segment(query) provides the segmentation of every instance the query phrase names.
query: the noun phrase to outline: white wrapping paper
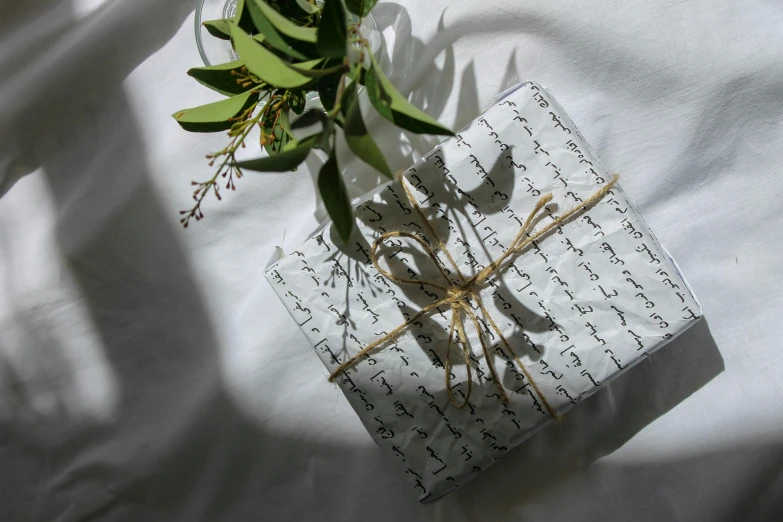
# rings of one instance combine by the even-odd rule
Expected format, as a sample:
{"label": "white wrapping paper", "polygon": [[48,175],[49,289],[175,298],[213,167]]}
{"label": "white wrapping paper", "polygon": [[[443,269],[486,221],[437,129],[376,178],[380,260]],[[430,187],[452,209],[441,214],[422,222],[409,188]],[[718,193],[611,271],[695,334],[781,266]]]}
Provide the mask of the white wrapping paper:
{"label": "white wrapping paper", "polygon": [[[480,296],[548,403],[561,414],[697,321],[702,311],[673,262],[617,186],[594,207],[577,216],[515,258],[510,268],[488,282]],[[553,419],[492,330],[485,329],[509,403],[504,406],[484,360],[476,332],[467,326],[472,347],[473,390],[468,405],[460,410],[451,405],[445,387],[444,364],[451,310],[445,309],[418,322],[392,344],[369,354],[336,380],[376,443],[393,454],[424,502],[429,502],[460,486]],[[404,176],[436,231],[441,235],[464,274],[471,275],[502,254],[541,195],[551,192],[555,198],[546,211],[555,216],[595,192],[610,176],[558,103],[542,88],[533,82],[521,85],[472,124],[410,168]],[[419,217],[408,202],[403,188],[394,180],[357,207],[358,224],[349,243],[343,244],[329,226],[268,269],[265,275],[325,365],[324,378],[342,362],[441,296],[422,285],[397,285],[380,275],[369,260],[371,245],[380,234],[394,230],[425,233]],[[382,263],[399,276],[424,278],[443,283],[433,263],[413,242],[398,238],[385,241]],[[452,385],[462,398],[467,390],[467,374],[459,348],[452,350]],[[538,228],[552,218],[546,216],[537,224]]]}

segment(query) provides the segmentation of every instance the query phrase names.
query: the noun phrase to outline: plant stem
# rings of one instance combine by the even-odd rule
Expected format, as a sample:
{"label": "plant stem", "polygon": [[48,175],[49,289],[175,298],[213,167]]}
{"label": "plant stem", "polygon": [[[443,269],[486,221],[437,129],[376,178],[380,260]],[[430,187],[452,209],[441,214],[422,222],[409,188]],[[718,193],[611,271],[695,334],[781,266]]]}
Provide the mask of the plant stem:
{"label": "plant stem", "polygon": [[344,73],[341,77],[335,99],[335,103],[331,111],[330,110],[327,114],[329,118],[334,119],[339,113],[341,107],[342,99],[343,94],[345,89],[346,77],[347,75]]}
{"label": "plant stem", "polygon": [[[180,221],[186,229],[191,218],[199,220],[204,216],[200,206],[211,188],[218,199],[221,199],[216,181],[221,174],[231,174],[232,178],[235,170],[237,177],[241,177],[241,172],[238,168],[231,166],[224,170],[229,162],[235,159],[235,153],[243,145],[246,137],[263,116],[263,109],[257,116],[244,121],[240,131],[233,138],[228,146],[219,152],[206,156],[213,158],[224,156],[223,160],[212,178],[204,182],[192,182],[198,187],[192,196],[196,202],[191,209],[179,212],[183,216]],[[240,116],[240,120],[251,114],[261,100],[258,101]],[[269,106],[272,100],[271,95],[264,109]],[[232,185],[234,181],[230,179],[228,184]]]}

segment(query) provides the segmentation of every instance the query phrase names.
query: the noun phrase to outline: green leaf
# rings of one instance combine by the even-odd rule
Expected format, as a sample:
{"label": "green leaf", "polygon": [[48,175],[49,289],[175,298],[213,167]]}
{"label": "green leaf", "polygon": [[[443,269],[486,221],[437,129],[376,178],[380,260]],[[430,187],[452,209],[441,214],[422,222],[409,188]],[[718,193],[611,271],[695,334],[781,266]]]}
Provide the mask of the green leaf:
{"label": "green leaf", "polygon": [[175,112],[172,116],[186,130],[193,132],[214,132],[229,129],[235,122],[230,120],[240,114],[257,100],[257,94],[249,91],[242,94],[208,104]]}
{"label": "green leaf", "polygon": [[382,87],[373,71],[371,65],[371,69],[365,74],[365,85],[367,89],[369,100],[379,114],[386,119],[394,123],[394,115],[391,109],[391,100]]}
{"label": "green leaf", "polygon": [[339,72],[341,72],[345,69],[342,64],[334,65],[333,66],[324,68],[323,66],[327,64],[328,59],[321,58],[319,59],[306,62],[289,64],[290,67],[301,74],[311,77],[320,77],[325,76]]}
{"label": "green leaf", "polygon": [[359,84],[365,86],[366,84],[366,77],[367,71],[368,70],[361,66],[360,70],[358,80],[357,80]]}
{"label": "green leaf", "polygon": [[212,66],[192,68],[186,73],[195,79],[200,83],[215,91],[227,96],[232,96],[249,90],[241,86],[237,81],[237,76],[231,75],[232,71],[238,71],[244,63],[240,60]]}
{"label": "green leaf", "polygon": [[370,54],[371,62],[371,67],[366,76],[366,84],[369,98],[372,104],[381,116],[403,129],[419,134],[427,134],[454,135],[452,131],[443,126],[430,116],[410,103],[405,97],[400,94],[383,73],[374,56]]}
{"label": "green leaf", "polygon": [[297,144],[279,152],[271,154],[266,157],[236,162],[234,165],[242,169],[264,172],[283,172],[295,170],[306,158],[319,137],[316,136],[302,141]]}
{"label": "green leaf", "polygon": [[328,154],[334,147],[334,136],[335,132],[333,119],[329,118],[325,118],[319,141],[313,146],[322,150]]}
{"label": "green leaf", "polygon": [[300,90],[295,91],[289,91],[288,105],[294,113],[298,115],[303,113],[305,109],[306,101],[305,93]]}
{"label": "green leaf", "polygon": [[[267,3],[283,16],[293,22],[303,26],[308,26],[315,22],[308,8],[303,7],[299,2],[291,0],[265,0]],[[317,7],[315,12],[318,11]]]}
{"label": "green leaf", "polygon": [[212,36],[225,40],[229,40],[230,38],[231,25],[234,23],[232,19],[221,19],[217,20],[205,21],[202,24]]}
{"label": "green leaf", "polygon": [[238,0],[236,7],[235,16],[233,17],[234,23],[240,27],[244,30],[250,32],[254,32],[255,28],[251,17],[244,0]]}
{"label": "green leaf", "polygon": [[296,0],[297,5],[307,14],[313,14],[318,12],[319,8],[315,5],[311,3],[306,0]]}
{"label": "green leaf", "polygon": [[325,68],[326,65],[329,65],[329,59],[321,58],[299,63],[293,63],[289,64],[290,68],[303,75],[315,78],[339,72],[343,70],[342,64],[332,66]]}
{"label": "green leaf", "polygon": [[351,13],[355,14],[360,17],[364,17],[368,15],[377,2],[379,0],[345,0],[346,7]]}
{"label": "green leaf", "polygon": [[316,109],[309,110],[299,118],[294,121],[291,125],[291,129],[298,129],[308,127],[315,124],[319,123],[323,124],[327,117],[323,111]]}
{"label": "green leaf", "polygon": [[354,217],[345,185],[339,170],[334,150],[332,150],[327,161],[320,169],[318,177],[318,187],[327,211],[333,222],[335,228],[343,241],[347,241],[352,231],[354,223]]}
{"label": "green leaf", "polygon": [[318,79],[316,86],[322,106],[328,111],[332,110],[334,106],[339,85],[342,75],[340,74],[334,74],[328,76],[322,77]]}
{"label": "green leaf", "polygon": [[287,37],[276,29],[274,25],[265,14],[258,0],[246,0],[246,8],[258,33],[263,36],[263,41],[272,48],[276,49],[297,60],[307,60],[318,55],[315,49],[314,42],[305,42]]}
{"label": "green leaf", "polygon": [[325,0],[317,35],[317,41],[316,46],[318,51],[322,56],[336,58],[341,58],[346,55],[347,35],[347,30],[346,17],[341,0]]}
{"label": "green leaf", "polygon": [[232,30],[232,36],[235,48],[248,69],[261,80],[273,86],[283,88],[290,88],[299,87],[313,81],[308,77],[293,70],[284,62],[238,27],[234,26]]}
{"label": "green leaf", "polygon": [[289,135],[293,135],[292,129],[290,121],[288,112],[283,110],[280,114],[280,125],[284,132]]}
{"label": "green leaf", "polygon": [[344,115],[344,121],[343,128],[347,144],[354,154],[368,164],[389,178],[393,178],[393,174],[380,150],[368,132],[362,118],[358,96],[356,95],[357,85],[355,81],[345,88],[341,104],[341,111]]}
{"label": "green leaf", "polygon": [[254,3],[271,25],[279,32],[291,38],[298,40],[312,43],[316,43],[316,29],[313,27],[303,27],[292,22],[269,5],[263,0],[254,0]]}
{"label": "green leaf", "polygon": [[282,151],[290,142],[295,141],[291,133],[286,130],[287,122],[287,114],[282,110],[279,117],[271,116],[261,121],[261,126],[265,135],[271,135],[272,139],[264,144],[264,149],[270,154],[276,153]]}

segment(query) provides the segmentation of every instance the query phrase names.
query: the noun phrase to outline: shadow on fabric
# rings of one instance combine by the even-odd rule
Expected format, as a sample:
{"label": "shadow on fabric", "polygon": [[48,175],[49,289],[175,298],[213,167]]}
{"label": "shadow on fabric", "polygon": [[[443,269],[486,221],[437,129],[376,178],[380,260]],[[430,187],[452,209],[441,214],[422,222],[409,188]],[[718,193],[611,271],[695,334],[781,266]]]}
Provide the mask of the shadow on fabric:
{"label": "shadow on fabric", "polygon": [[[655,522],[665,520],[695,520],[691,513],[700,513],[700,520],[715,522],[760,521],[769,522],[779,521],[783,515],[783,445],[780,440],[745,440],[727,444],[719,450],[706,447],[682,451],[675,455],[665,455],[648,458],[631,457],[626,461],[615,459],[582,468],[558,484],[545,481],[546,489],[536,487],[529,493],[530,481],[519,482],[514,498],[506,499],[507,504],[496,504],[502,500],[490,493],[480,499],[466,490],[447,497],[438,508],[435,520],[458,522],[477,520],[547,520],[546,513],[558,513],[557,522],[600,522],[608,520],[632,520],[642,522]],[[512,483],[519,472],[511,470],[506,473],[506,479]],[[735,473],[724,473],[728,464]],[[529,465],[540,464],[540,459],[535,459]]]}

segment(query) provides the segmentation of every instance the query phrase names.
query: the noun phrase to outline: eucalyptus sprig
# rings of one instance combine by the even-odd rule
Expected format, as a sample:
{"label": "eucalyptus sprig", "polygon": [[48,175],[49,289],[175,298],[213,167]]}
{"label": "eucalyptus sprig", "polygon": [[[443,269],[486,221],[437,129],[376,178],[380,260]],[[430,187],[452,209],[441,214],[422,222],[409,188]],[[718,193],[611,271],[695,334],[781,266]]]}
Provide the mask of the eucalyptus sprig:
{"label": "eucalyptus sprig", "polygon": [[[221,200],[220,189],[235,190],[235,180],[243,177],[243,171],[282,172],[295,170],[314,148],[324,151],[329,157],[319,171],[317,184],[328,213],[343,240],[347,240],[353,228],[354,216],[335,153],[336,127],[341,127],[348,147],[359,158],[391,179],[392,173],[383,155],[366,128],[359,106],[360,86],[364,86],[371,104],[380,115],[400,128],[416,133],[453,135],[451,131],[411,104],[400,94],[383,73],[361,32],[360,19],[368,15],[378,0],[327,0],[317,4],[312,0],[239,0],[234,18],[203,22],[210,35],[230,41],[239,59],[224,64],[190,69],[188,74],[202,84],[227,97],[217,102],[176,112],[172,115],[184,129],[193,132],[227,132],[230,142],[224,149],[207,155],[211,166],[218,165],[215,174],[205,181],[194,181],[193,208],[181,211],[181,222],[186,228],[192,218],[203,219],[202,202],[210,194]],[[255,127],[259,129],[259,143],[268,155],[256,159],[238,161],[235,155]],[[304,110],[307,94],[318,93],[323,109]],[[318,131],[295,138],[294,130],[317,127]],[[348,21],[346,9],[355,16]]]}

